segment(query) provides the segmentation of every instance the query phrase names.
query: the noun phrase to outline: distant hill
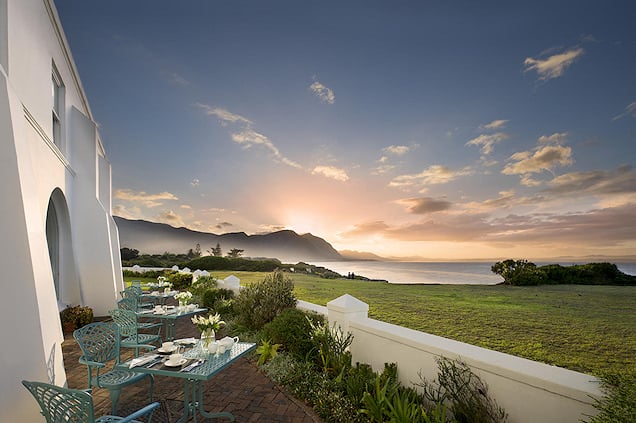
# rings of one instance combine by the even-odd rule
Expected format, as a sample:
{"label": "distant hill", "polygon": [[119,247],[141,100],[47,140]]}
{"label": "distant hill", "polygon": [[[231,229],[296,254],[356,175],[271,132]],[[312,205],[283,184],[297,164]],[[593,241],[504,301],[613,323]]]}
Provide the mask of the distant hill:
{"label": "distant hill", "polygon": [[120,246],[136,249],[142,253],[151,254],[160,254],[164,252],[185,253],[199,244],[203,253],[219,244],[224,255],[230,250],[235,248],[244,250],[243,257],[277,258],[283,262],[294,263],[302,261],[320,261],[343,260],[342,256],[327,242],[323,239],[310,234],[300,235],[290,230],[285,230],[259,235],[248,235],[243,232],[218,234],[194,231],[186,228],[176,228],[166,224],[139,220],[131,220],[120,217],[114,216],[115,221],[119,229]]}

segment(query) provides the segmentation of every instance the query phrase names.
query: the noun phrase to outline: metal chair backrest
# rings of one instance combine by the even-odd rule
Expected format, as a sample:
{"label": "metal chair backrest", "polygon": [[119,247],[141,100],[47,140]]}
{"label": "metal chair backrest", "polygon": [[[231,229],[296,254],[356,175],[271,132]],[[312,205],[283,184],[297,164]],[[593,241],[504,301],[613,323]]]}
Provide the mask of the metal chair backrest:
{"label": "metal chair backrest", "polygon": [[120,335],[124,337],[135,336],[138,334],[138,319],[137,315],[134,311],[122,308],[117,308],[119,309],[109,310],[109,313],[116,325],[118,326]]}
{"label": "metal chair backrest", "polygon": [[94,414],[94,406],[92,396],[88,393],[84,391],[64,388],[41,382],[22,381],[22,383],[31,393],[35,398],[39,405],[41,410],[41,414],[45,417],[47,423],[67,422],[88,423],[92,423],[95,421]]}
{"label": "metal chair backrest", "polygon": [[119,328],[117,324],[113,322],[95,322],[82,327],[74,331],[73,335],[81,349],[84,359],[88,361],[103,363],[113,359],[119,360],[120,340]]}
{"label": "metal chair backrest", "polygon": [[138,302],[135,298],[127,297],[117,301],[117,305],[119,309],[124,309],[132,311],[137,311],[138,307]]}

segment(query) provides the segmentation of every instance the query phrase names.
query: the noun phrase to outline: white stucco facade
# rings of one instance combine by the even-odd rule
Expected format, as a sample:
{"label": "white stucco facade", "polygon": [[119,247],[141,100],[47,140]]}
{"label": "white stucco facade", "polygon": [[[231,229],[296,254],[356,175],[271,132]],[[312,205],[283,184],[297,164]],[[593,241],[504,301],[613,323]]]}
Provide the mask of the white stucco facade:
{"label": "white stucco facade", "polygon": [[105,315],[115,304],[118,293],[123,287],[117,229],[111,215],[111,170],[52,0],[0,0],[0,226],[1,252],[0,256],[2,305],[0,309],[0,338],[3,346],[0,350],[0,421],[41,421],[37,404],[20,383],[22,379],[49,381],[59,385],[66,383],[61,346],[63,335],[59,318],[59,308],[68,305],[89,305],[96,315]]}

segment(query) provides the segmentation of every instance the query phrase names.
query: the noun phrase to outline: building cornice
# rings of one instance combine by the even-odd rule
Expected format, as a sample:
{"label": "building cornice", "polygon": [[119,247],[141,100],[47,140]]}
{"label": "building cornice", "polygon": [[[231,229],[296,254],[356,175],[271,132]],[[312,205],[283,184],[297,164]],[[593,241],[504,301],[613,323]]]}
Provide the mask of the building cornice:
{"label": "building cornice", "polygon": [[63,154],[55,143],[53,142],[26,107],[25,108],[23,104],[24,115],[26,120],[34,129],[39,136],[71,174],[73,176],[75,176],[75,172],[72,168],[70,163]]}

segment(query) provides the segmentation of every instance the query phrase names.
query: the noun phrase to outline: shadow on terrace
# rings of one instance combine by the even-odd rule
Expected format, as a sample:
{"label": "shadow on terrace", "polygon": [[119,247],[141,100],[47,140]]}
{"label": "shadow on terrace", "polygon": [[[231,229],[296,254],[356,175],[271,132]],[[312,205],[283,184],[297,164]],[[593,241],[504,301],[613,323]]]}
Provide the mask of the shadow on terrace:
{"label": "shadow on terrace", "polygon": [[[321,422],[311,409],[275,384],[263,373],[259,371],[255,363],[248,358],[241,358],[203,384],[203,402],[207,411],[214,412],[226,411],[233,414],[237,422],[289,422],[298,423]],[[160,402],[161,406],[153,415],[152,422],[176,422],[183,414],[183,381],[175,378],[155,376],[154,400]],[[77,362],[81,353],[79,347],[71,334],[67,334],[62,346],[68,387],[76,389],[87,389],[87,367]],[[123,388],[118,407],[118,414],[124,416],[148,404],[149,400],[147,380]],[[111,403],[106,389],[93,388],[96,416],[110,414]],[[176,331],[179,337],[198,337],[198,331],[189,319],[178,319]],[[122,361],[133,356],[133,349],[122,348]],[[218,419],[219,422],[230,421],[226,419]],[[198,421],[206,421],[198,415]]]}

